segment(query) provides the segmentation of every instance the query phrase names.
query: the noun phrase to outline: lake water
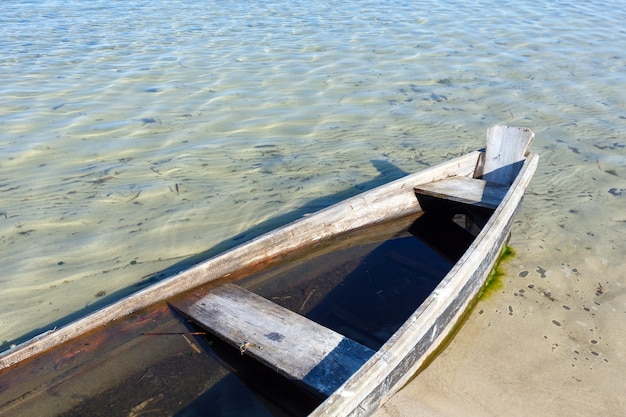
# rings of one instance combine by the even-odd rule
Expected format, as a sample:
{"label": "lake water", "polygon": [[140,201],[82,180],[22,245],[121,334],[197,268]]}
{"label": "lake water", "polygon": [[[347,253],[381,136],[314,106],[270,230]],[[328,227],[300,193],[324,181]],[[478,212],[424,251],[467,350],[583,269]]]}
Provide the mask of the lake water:
{"label": "lake water", "polygon": [[[279,1],[151,1],[5,0],[0,17],[0,321],[0,350],[131,292],[150,282],[265,231],[378,184],[483,146],[486,128],[495,124],[529,127],[537,134],[533,148],[543,158],[514,229],[514,247],[526,257],[537,256],[563,266],[578,262],[624,271],[626,204],[626,46],[625,13],[620,1],[471,1],[423,2],[350,0],[341,2]],[[604,287],[623,289],[626,278],[616,273]],[[560,274],[547,274],[558,288]]]}

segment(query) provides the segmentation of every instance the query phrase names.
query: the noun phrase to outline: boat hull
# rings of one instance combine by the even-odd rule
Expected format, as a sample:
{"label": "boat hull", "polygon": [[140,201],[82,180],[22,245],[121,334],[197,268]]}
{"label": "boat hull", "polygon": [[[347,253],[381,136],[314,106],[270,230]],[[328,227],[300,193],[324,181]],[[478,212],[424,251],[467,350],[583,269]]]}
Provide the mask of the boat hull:
{"label": "boat hull", "polygon": [[[473,179],[489,164],[483,151],[476,151],[381,186],[341,202],[272,231],[155,284],[59,329],[53,329],[0,355],[0,412],[22,409],[37,410],[38,396],[56,385],[70,381],[74,376],[93,371],[94,367],[107,361],[101,356],[124,352],[130,356],[137,355],[136,363],[142,362],[136,351],[149,345],[145,337],[139,337],[155,330],[184,333],[188,329],[175,318],[166,303],[200,287],[239,280],[271,267],[275,267],[308,256],[337,248],[336,244],[329,244],[338,236],[345,236],[396,220],[419,217],[424,211],[415,190],[416,186],[457,177]],[[538,163],[537,155],[526,152],[522,161],[515,161],[515,178],[500,202],[491,213],[469,247],[435,289],[388,340],[351,376],[311,412],[311,416],[368,416],[412,378],[438,351],[472,306],[509,236],[515,216]],[[162,354],[167,357],[181,347],[175,343],[166,343],[173,351]],[[199,350],[189,339],[185,338],[187,347]]]}

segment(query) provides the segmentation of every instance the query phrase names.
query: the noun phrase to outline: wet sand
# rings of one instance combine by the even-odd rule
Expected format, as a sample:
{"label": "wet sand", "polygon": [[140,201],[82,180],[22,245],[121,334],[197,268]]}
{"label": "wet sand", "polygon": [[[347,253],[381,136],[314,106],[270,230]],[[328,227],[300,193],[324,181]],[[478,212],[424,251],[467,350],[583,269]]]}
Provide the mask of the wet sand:
{"label": "wet sand", "polygon": [[[622,382],[626,373],[625,343],[626,323],[626,265],[623,260],[625,227],[622,200],[615,198],[611,181],[624,184],[624,169],[613,170],[591,165],[570,171],[570,181],[562,182],[551,174],[551,158],[563,158],[564,152],[547,152],[528,194],[524,207],[517,217],[510,244],[517,253],[503,265],[502,287],[478,304],[461,330],[446,349],[425,369],[393,397],[374,416],[379,417],[414,416],[622,416],[626,407],[626,387]],[[582,175],[597,186],[589,189],[576,179]]]}

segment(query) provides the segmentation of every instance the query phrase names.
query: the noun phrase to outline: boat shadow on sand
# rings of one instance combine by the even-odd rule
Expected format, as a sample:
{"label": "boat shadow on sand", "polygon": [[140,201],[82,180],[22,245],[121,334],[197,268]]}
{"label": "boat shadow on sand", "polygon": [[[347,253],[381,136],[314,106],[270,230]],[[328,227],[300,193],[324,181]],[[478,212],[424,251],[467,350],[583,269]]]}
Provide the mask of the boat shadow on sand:
{"label": "boat shadow on sand", "polygon": [[380,172],[378,176],[366,182],[355,185],[347,189],[331,195],[327,195],[310,201],[299,208],[288,213],[274,217],[255,226],[244,232],[223,241],[203,252],[193,255],[166,268],[148,275],[138,282],[120,290],[111,293],[75,312],[41,327],[28,332],[16,339],[3,341],[0,345],[0,352],[7,350],[12,346],[25,342],[49,330],[59,328],[115,302],[129,295],[150,285],[177,274],[184,270],[202,262],[245,242],[253,239],[276,228],[296,220],[306,214],[320,210],[345,199],[407,175],[409,174],[387,161],[379,160],[371,160],[372,165]]}

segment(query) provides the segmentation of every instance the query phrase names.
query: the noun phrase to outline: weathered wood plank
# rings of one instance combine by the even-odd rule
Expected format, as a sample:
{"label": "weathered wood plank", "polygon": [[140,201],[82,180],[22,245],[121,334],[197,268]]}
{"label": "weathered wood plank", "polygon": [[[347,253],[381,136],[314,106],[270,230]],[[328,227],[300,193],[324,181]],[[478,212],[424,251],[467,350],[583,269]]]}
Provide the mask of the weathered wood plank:
{"label": "weathered wood plank", "polygon": [[424,195],[454,201],[460,203],[474,205],[487,208],[494,209],[498,206],[508,191],[508,187],[498,184],[488,182],[484,180],[457,176],[425,184],[415,187],[415,191],[418,195]]}
{"label": "weathered wood plank", "polygon": [[487,130],[486,147],[484,165],[482,169],[482,178],[490,182],[509,185],[514,181],[529,151],[530,146],[534,138],[534,134],[530,129],[524,128],[504,126],[493,126]]}
{"label": "weathered wood plank", "polygon": [[374,354],[372,350],[327,328],[233,284],[225,284],[214,289],[207,295],[190,305],[173,306],[195,321],[199,325],[239,349],[242,354],[248,354],[288,378],[321,395],[329,396],[353,374]]}

